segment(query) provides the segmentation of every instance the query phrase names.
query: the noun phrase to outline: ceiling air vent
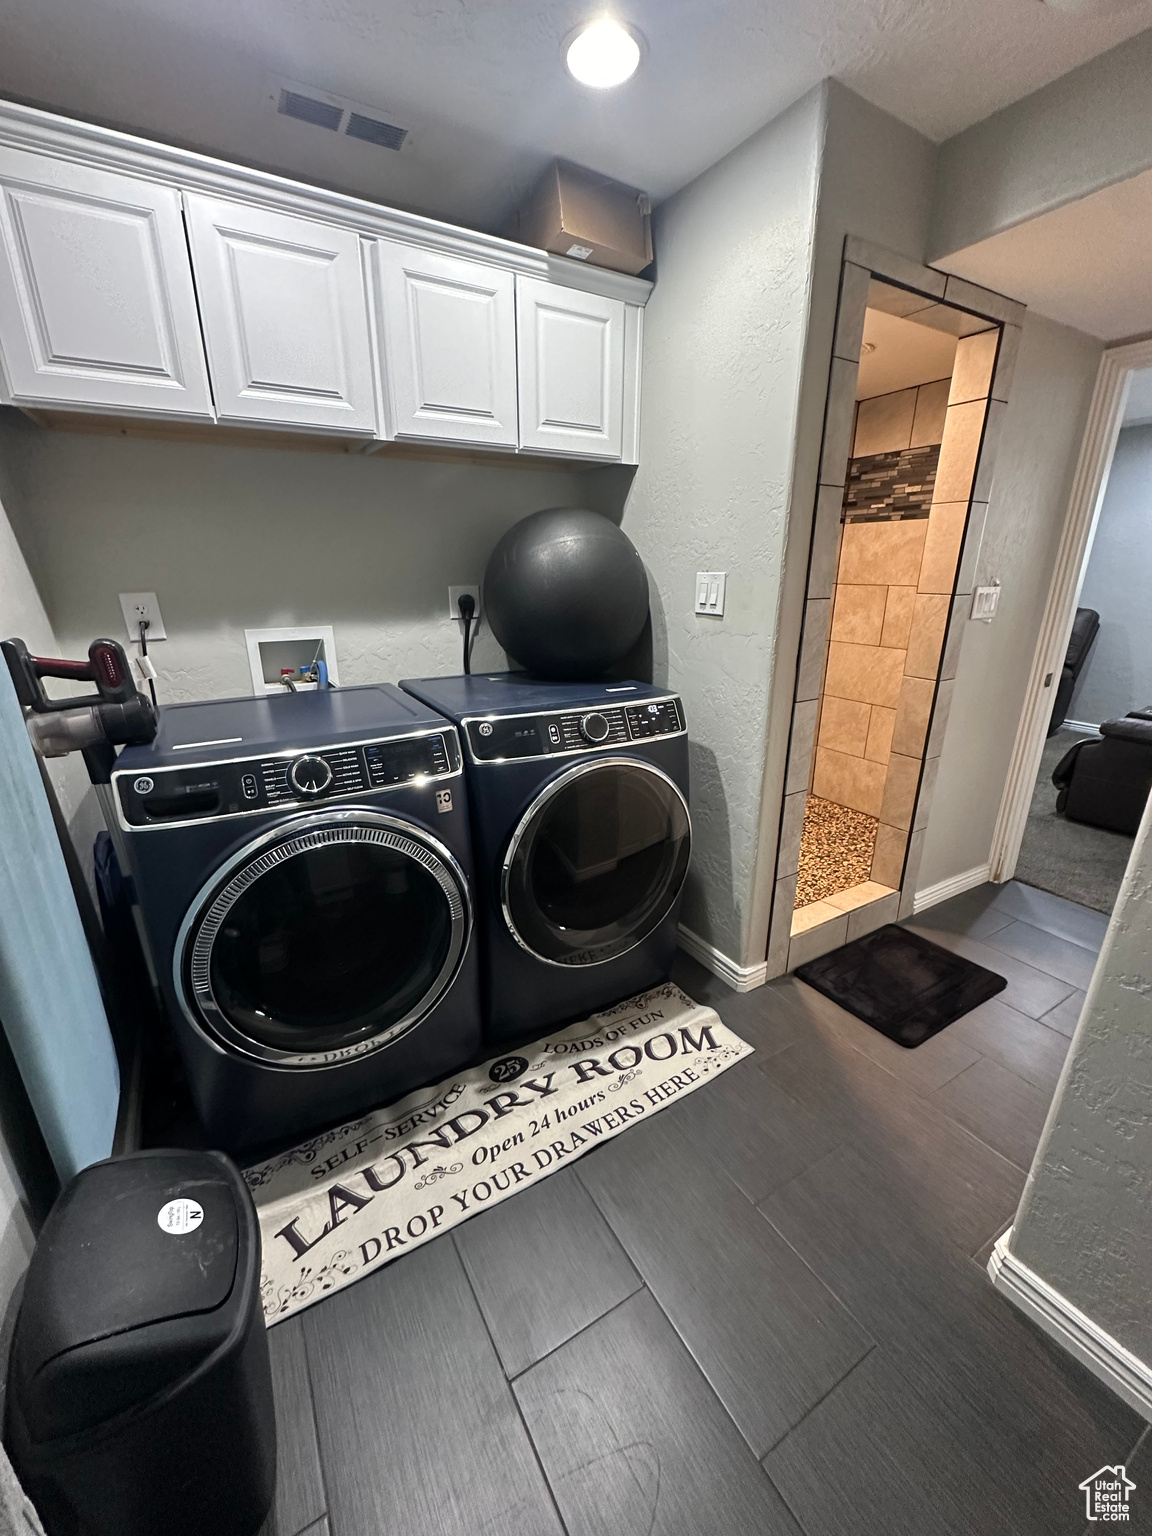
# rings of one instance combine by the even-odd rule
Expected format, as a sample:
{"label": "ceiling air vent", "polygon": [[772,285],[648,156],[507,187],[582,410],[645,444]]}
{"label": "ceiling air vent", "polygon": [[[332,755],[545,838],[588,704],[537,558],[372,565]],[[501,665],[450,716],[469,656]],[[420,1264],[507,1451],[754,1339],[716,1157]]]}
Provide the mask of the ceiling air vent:
{"label": "ceiling air vent", "polygon": [[393,151],[400,151],[409,140],[410,130],[389,120],[391,115],[382,109],[344,98],[307,84],[287,79],[269,77],[267,81],[267,97],[279,114]]}
{"label": "ceiling air vent", "polygon": [[279,94],[278,111],[282,114],[331,130],[339,130],[344,113],[343,107],[313,98],[298,91],[282,88]]}
{"label": "ceiling air vent", "polygon": [[368,116],[356,111],[350,111],[345,131],[346,135],[393,150],[401,150],[409,130]]}

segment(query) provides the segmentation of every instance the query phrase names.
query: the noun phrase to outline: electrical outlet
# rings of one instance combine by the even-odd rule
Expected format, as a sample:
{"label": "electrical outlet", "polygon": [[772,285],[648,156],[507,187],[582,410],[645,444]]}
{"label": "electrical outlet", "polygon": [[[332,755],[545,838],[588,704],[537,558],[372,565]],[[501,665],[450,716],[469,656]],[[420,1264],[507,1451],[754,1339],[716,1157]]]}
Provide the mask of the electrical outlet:
{"label": "electrical outlet", "polygon": [[475,604],[474,623],[480,616],[480,590],[479,585],[449,586],[448,618],[458,622],[462,622],[457,600],[463,595],[469,594],[474,598]]}
{"label": "electrical outlet", "polygon": [[141,621],[148,621],[146,635],[148,643],[167,638],[156,595],[152,592],[127,592],[118,595],[129,639],[139,641],[139,628]]}

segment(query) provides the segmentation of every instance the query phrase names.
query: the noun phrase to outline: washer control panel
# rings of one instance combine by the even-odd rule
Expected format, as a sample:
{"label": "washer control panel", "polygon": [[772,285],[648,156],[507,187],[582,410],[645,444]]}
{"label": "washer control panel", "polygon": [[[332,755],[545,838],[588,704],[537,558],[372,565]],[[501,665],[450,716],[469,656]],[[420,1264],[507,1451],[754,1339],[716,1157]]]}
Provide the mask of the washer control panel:
{"label": "washer control panel", "polygon": [[112,777],[122,824],[132,829],[249,813],[292,804],[304,805],[394,787],[422,778],[437,778],[460,770],[459,740],[450,726],[443,731],[332,748],[323,747],[207,765],[154,769],[145,774],[114,771]]}
{"label": "washer control panel", "polygon": [[683,709],[678,697],[655,701],[553,714],[498,716],[466,721],[464,726],[474,760],[484,762],[581,752],[625,746],[630,742],[681,733],[684,729]]}

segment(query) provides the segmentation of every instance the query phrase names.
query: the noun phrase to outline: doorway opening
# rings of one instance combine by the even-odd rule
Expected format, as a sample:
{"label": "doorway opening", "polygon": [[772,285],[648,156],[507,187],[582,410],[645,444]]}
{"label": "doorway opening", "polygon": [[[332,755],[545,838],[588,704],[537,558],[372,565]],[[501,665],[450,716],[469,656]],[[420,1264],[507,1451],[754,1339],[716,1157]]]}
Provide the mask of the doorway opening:
{"label": "doorway opening", "polygon": [[836,329],[780,827],[768,960],[770,974],[790,969],[910,912],[963,633],[978,601],[995,603],[995,591],[973,593],[1000,422],[1018,340],[1017,307],[975,287],[866,247],[868,266],[855,264],[848,239]]}
{"label": "doorway opening", "polygon": [[[837,914],[897,892],[911,821],[904,811],[915,786],[939,664],[963,521],[970,484],[955,505],[936,504],[936,533],[930,550],[928,540],[958,341],[951,332],[878,307],[898,291],[874,284],[865,318],[825,673],[820,697],[815,754],[801,840],[793,933],[804,932]],[[942,539],[945,520],[953,537]]]}
{"label": "doorway opening", "polygon": [[[1085,453],[1096,457],[1099,481],[1072,569],[1062,578],[1059,563],[1049,607],[1058,604],[1069,633],[1060,665],[1045,667],[1041,704],[1048,707],[1038,765],[1030,785],[1013,868],[1005,858],[1002,875],[1108,914],[1115,903],[1152,782],[1152,609],[1147,596],[1152,563],[1152,526],[1147,513],[1152,490],[1152,366],[1135,367],[1152,348],[1145,343],[1106,356],[1100,383],[1107,383],[1110,358],[1133,353],[1125,372],[1124,398],[1111,401],[1112,430],[1105,441],[1086,440]],[[1074,537],[1088,507],[1075,493],[1064,539]]]}

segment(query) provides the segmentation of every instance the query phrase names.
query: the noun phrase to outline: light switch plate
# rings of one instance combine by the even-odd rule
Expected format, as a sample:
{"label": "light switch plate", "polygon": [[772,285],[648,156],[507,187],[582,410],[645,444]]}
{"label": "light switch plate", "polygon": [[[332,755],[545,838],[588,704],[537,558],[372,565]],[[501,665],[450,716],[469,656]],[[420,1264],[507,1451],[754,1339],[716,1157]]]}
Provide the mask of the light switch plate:
{"label": "light switch plate", "polygon": [[695,599],[695,613],[713,616],[723,616],[725,603],[726,572],[698,572],[696,576]]}
{"label": "light switch plate", "polygon": [[973,593],[970,617],[974,620],[989,622],[996,614],[1000,592],[999,582],[995,584],[976,588]]}
{"label": "light switch plate", "polygon": [[139,642],[139,626],[142,619],[147,619],[149,626],[146,633],[148,643],[166,639],[166,632],[155,592],[128,592],[118,594],[129,639]]}

